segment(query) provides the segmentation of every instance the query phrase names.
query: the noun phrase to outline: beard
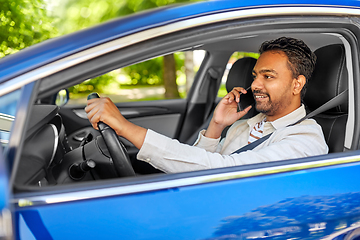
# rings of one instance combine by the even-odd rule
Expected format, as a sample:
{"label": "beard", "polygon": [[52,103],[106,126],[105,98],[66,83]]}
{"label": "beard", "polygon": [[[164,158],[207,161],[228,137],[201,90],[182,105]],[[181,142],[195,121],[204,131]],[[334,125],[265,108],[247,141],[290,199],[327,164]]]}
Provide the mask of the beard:
{"label": "beard", "polygon": [[[287,102],[288,101],[273,101],[268,93],[257,90],[256,90],[252,93],[256,94],[255,93],[261,94],[267,96],[267,101],[259,101],[255,99],[255,107],[257,111],[264,114],[268,116],[272,116],[274,115],[280,110],[288,105]],[[283,99],[285,98],[281,98],[279,99]]]}

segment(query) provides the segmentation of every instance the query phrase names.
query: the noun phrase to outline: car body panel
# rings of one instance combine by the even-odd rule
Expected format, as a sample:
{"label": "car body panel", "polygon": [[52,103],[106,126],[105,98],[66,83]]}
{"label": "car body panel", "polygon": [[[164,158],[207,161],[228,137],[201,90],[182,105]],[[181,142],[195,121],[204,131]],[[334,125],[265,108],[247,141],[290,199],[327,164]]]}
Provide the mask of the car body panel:
{"label": "car body panel", "polygon": [[[288,239],[292,237],[299,237],[303,239],[317,239],[333,232],[336,227],[347,226],[360,221],[360,213],[345,209],[352,209],[359,204],[360,188],[357,183],[359,179],[360,163],[353,163],[334,167],[328,167],[275,174],[253,178],[252,177],[229,181],[222,181],[191,186],[186,186],[134,194],[129,194],[84,201],[74,201],[52,204],[47,204],[31,207],[18,208],[17,212],[21,215],[37,214],[43,223],[33,225],[39,226],[45,225],[53,239],[59,239],[63,236],[71,236],[75,239],[97,239],[101,238],[132,239],[219,239],[226,236],[245,237],[253,234],[260,237],[265,232],[277,232],[279,239]],[[320,229],[312,232],[307,231],[317,224],[324,223],[329,227],[324,231]],[[41,230],[35,228],[35,234]],[[28,221],[35,221],[30,216]],[[337,203],[342,198],[341,205]],[[22,226],[19,221],[16,226]],[[28,217],[23,218],[26,223]]]}
{"label": "car body panel", "polygon": [[[41,189],[33,186],[23,189],[16,189],[13,197],[8,190],[8,183],[13,184],[24,140],[25,131],[33,103],[52,88],[60,90],[50,84],[53,79],[44,79],[53,74],[139,43],[174,33],[212,24],[242,19],[254,19],[258,17],[319,16],[345,17],[347,21],[358,27],[357,19],[350,18],[360,16],[359,2],[355,1],[299,1],[295,3],[288,1],[232,1],[210,1],[181,6],[163,8],[108,22],[99,26],[42,43],[0,60],[0,97],[17,89],[21,94],[5,157],[6,169],[0,165],[0,207],[7,207],[11,197],[16,239],[215,239],[317,239],[349,227],[356,229],[360,221],[359,203],[360,195],[359,176],[360,164],[359,151],[347,152],[281,162],[166,175],[162,174],[125,179],[107,180],[57,186]],[[120,110],[131,110],[128,119],[146,127],[160,120],[165,125],[153,125],[170,137],[179,138],[182,121],[189,113],[190,99],[151,103],[121,103],[117,105]],[[84,117],[83,106],[60,109],[69,136],[73,137],[80,131],[90,131],[90,124]],[[354,52],[354,78],[358,77],[358,54]],[[357,104],[359,85],[355,82],[353,101]],[[68,86],[65,78],[59,80],[58,84]],[[192,92],[199,93],[200,85]]]}

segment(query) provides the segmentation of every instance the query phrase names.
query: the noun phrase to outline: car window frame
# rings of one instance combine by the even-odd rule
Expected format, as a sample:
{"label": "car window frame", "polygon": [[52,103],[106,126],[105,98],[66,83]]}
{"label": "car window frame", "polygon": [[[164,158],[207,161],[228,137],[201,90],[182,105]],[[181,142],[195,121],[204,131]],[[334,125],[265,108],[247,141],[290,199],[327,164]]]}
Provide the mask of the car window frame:
{"label": "car window frame", "polygon": [[[57,85],[50,84],[60,78],[66,72],[62,71],[48,77],[42,78],[41,83],[39,87],[39,93],[38,98],[45,97],[45,93],[48,90],[55,87],[57,90]],[[165,177],[161,176],[160,181],[168,181],[173,178],[178,179],[187,178],[188,174],[190,174],[191,178],[199,176],[200,172],[194,172],[190,173],[181,173],[173,175],[169,177]],[[71,67],[69,74],[74,74],[74,71],[78,70],[77,67],[80,67],[84,69],[87,68],[93,64],[101,62],[103,59],[100,57],[94,60],[81,63],[75,67]],[[243,171],[237,167],[228,168],[224,169],[220,169],[204,170],[206,175],[211,175],[217,173],[222,173],[222,171],[233,173],[239,171]],[[117,57],[116,60],[116,66],[124,66],[127,64],[136,62],[140,57],[129,60],[130,59],[126,60],[126,55],[121,62]],[[311,158],[305,158],[298,160],[301,162],[313,161],[317,159],[321,159],[324,157],[317,157]],[[68,79],[63,79],[57,84],[67,84],[69,85],[73,77],[73,76]],[[339,28],[335,28],[331,27],[334,32],[339,32],[344,35],[349,35],[347,31],[344,30],[342,33]],[[355,97],[360,92],[358,85],[355,80],[354,86],[355,92]],[[125,51],[132,51],[140,45],[133,45],[132,47],[128,47]],[[149,176],[150,180],[145,180],[150,182],[157,181],[158,177]],[[124,180],[124,183],[128,184],[132,183],[136,184],[137,180]],[[153,43],[165,41],[164,39],[155,39],[151,42]],[[122,181],[115,180],[115,185],[122,186]],[[173,34],[175,35],[169,36],[169,38],[178,38],[180,34]],[[340,153],[344,154],[338,157],[340,158],[344,157],[344,158],[348,157],[347,153]],[[70,189],[81,189],[81,185],[80,187],[75,186],[71,186]],[[354,51],[358,50],[353,48],[352,49],[356,58],[358,53]],[[116,51],[117,52],[109,53],[107,57],[111,54],[115,55],[120,53]],[[359,119],[359,114],[357,111],[355,119]],[[167,49],[168,50],[176,47],[170,45]],[[354,69],[354,73],[358,74],[358,69]],[[248,165],[248,167],[253,168],[256,166],[254,165]],[[153,55],[149,53],[148,55],[145,55],[145,58]],[[272,18],[263,18],[263,21],[268,20]],[[185,44],[183,46],[186,50],[187,45]],[[331,156],[337,158],[338,155],[333,155]],[[158,54],[165,50],[159,50]],[[354,68],[357,68],[356,64],[353,64]],[[356,138],[354,138],[352,142],[356,142]],[[85,184],[87,190],[90,187]],[[319,19],[319,23],[323,21],[322,19]],[[339,25],[346,25],[343,23],[339,23]],[[89,77],[87,75],[82,77],[84,78]],[[99,73],[89,73],[95,75]],[[358,35],[359,29],[356,29]],[[140,49],[139,52],[140,53],[143,49]],[[345,23],[350,25],[350,22]],[[198,29],[193,30],[198,32]],[[354,77],[355,79],[359,79],[355,76]],[[98,185],[103,186],[103,183]],[[62,188],[59,188],[60,193]],[[222,23],[218,25],[225,25]],[[298,20],[300,18],[294,18]],[[283,25],[287,25],[285,22]],[[213,28],[210,25],[209,28]],[[351,40],[351,37],[347,37]],[[355,101],[358,101],[356,97]],[[285,162],[281,162],[282,165]],[[256,167],[260,167],[257,164]],[[45,190],[49,192],[49,189]],[[65,190],[66,193],[69,190]],[[294,19],[290,17],[289,19]],[[190,37],[188,35],[188,40]],[[245,26],[244,28],[249,27]],[[359,131],[359,128],[356,130]],[[284,20],[287,21],[291,20]],[[195,80],[194,83],[195,85]],[[168,42],[168,38],[167,39]]]}

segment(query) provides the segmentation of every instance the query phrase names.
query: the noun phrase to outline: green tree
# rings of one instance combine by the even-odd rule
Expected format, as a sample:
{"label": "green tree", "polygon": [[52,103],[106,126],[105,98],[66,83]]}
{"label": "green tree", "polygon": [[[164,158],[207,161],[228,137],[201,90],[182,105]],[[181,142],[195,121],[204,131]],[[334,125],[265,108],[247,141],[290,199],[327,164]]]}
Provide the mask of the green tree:
{"label": "green tree", "polygon": [[[176,3],[183,3],[198,0],[104,0],[100,1],[94,0],[68,0],[62,9],[58,13],[64,21],[60,21],[61,25],[57,26],[62,33],[68,33],[83,29],[116,17],[123,16],[148,9]],[[166,98],[178,98],[179,94],[176,82],[176,72],[179,68],[176,63],[184,59],[176,59],[177,55],[171,54],[162,58],[160,62],[158,57],[157,59],[150,60],[141,64],[134,65],[123,69],[132,79],[132,83],[137,85],[156,84],[164,84]],[[86,84],[91,84],[95,89],[100,89],[100,81],[93,81]]]}
{"label": "green tree", "polygon": [[0,58],[18,51],[24,48],[47,39],[57,34],[57,32],[53,25],[53,19],[48,16],[46,6],[43,0],[11,0],[13,1],[5,0],[0,0]]}

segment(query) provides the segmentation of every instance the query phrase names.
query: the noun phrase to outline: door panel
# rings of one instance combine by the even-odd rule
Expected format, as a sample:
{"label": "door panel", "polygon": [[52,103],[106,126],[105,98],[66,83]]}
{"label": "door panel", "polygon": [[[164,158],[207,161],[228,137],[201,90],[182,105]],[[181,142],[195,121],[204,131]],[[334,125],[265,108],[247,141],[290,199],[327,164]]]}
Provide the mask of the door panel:
{"label": "door panel", "polygon": [[[80,201],[72,201],[63,203],[33,206],[15,209],[20,216],[35,212],[40,216],[42,222],[34,226],[45,226],[50,235],[55,239],[133,239],[260,239],[266,237],[273,239],[317,239],[331,234],[347,226],[358,224],[360,220],[360,213],[358,209],[360,196],[359,176],[360,163],[349,164],[254,177],[159,190],[133,194],[121,195],[103,198],[96,198]],[[76,197],[77,193],[73,192],[71,196]]]}

